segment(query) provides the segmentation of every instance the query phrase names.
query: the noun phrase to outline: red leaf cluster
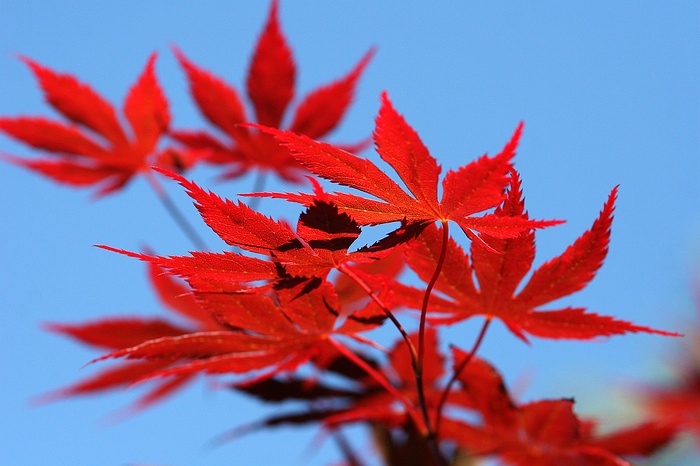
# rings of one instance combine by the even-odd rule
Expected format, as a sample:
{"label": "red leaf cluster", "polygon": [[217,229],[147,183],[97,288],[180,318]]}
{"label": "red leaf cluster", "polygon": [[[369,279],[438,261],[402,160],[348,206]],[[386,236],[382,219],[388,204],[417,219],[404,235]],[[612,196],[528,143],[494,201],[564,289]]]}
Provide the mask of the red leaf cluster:
{"label": "red leaf cluster", "polygon": [[[127,344],[97,360],[120,358],[168,362],[140,378],[187,377],[200,373],[249,375],[237,387],[269,401],[304,398],[313,404],[311,412],[286,414],[265,420],[263,426],[321,421],[330,430],[347,423],[368,422],[385,428],[414,430],[429,452],[436,439],[451,440],[471,455],[496,455],[513,464],[628,464],[616,454],[647,454],[672,437],[675,430],[648,425],[649,440],[633,448],[597,437],[574,413],[572,400],[544,400],[518,405],[509,397],[496,370],[473,355],[491,319],[501,319],[515,335],[527,341],[526,333],[543,338],[587,339],[631,332],[668,333],[574,308],[541,311],[540,306],[578,291],[591,281],[606,256],[617,188],[612,191],[597,220],[564,253],[535,269],[524,286],[520,284],[530,270],[535,256],[535,229],[559,222],[530,220],[524,207],[519,177],[511,164],[517,136],[494,158],[485,156],[447,175],[442,203],[435,196],[438,167],[409,126],[394,110],[385,94],[374,134],[379,153],[397,172],[413,195],[404,192],[372,163],[329,145],[290,133],[267,129],[291,148],[295,155],[318,174],[377,197],[382,193],[385,203],[340,193],[326,193],[317,186],[314,194],[270,194],[307,205],[295,229],[239,203],[224,199],[175,174],[163,171],[184,186],[206,224],[226,243],[239,251],[194,252],[186,256],[158,256],[102,247],[144,260],[187,280],[199,305],[221,328],[153,338]],[[485,316],[487,323],[475,348],[469,354],[454,350],[452,379],[445,384],[445,358],[438,352],[437,328],[479,315]],[[341,340],[348,337],[362,344],[370,342],[360,334],[390,319],[402,336],[382,365]],[[373,245],[352,249],[364,226],[401,220],[399,228]],[[418,288],[401,283],[391,262],[398,252],[428,287]],[[398,317],[403,306],[421,310],[420,332],[407,335]],[[455,220],[473,241],[468,256],[447,231],[448,220]],[[482,419],[478,424],[466,423],[452,416],[455,409],[473,411]],[[291,376],[305,362],[319,371],[319,380]],[[325,374],[334,372],[349,380],[349,386],[334,388],[323,381]],[[332,271],[356,287],[352,293],[339,293]],[[433,167],[429,183],[420,177],[417,166]],[[431,461],[440,464],[442,454],[434,443]],[[365,304],[356,305],[358,287],[365,292]],[[494,210],[472,221],[469,215],[489,209]],[[364,205],[364,216],[356,214],[359,205]],[[398,207],[402,217],[388,211]]]}
{"label": "red leaf cluster", "polygon": [[[680,429],[698,429],[697,407],[699,378],[696,370],[678,387],[648,396],[659,419],[606,434],[598,434],[595,421],[582,419],[575,413],[573,399],[514,400],[495,366],[476,356],[492,320],[500,320],[515,336],[528,343],[530,337],[586,340],[636,332],[677,335],[575,307],[557,307],[553,303],[584,288],[593,279],[607,255],[618,187],[612,190],[593,224],[560,255],[534,269],[536,230],[556,225],[560,220],[532,220],[525,209],[520,177],[512,164],[523,128],[522,122],[500,152],[482,156],[441,177],[441,166],[384,92],[372,137],[377,153],[399,178],[394,180],[382,166],[351,153],[364,144],[342,147],[319,141],[339,124],[352,99],[357,81],[374,53],[371,49],[347,75],[308,94],[289,114],[295,91],[296,64],[278,21],[278,0],[273,0],[266,24],[256,46],[245,83],[254,116],[250,118],[238,91],[192,62],[177,48],[174,52],[186,74],[195,103],[222,137],[203,131],[171,131],[168,103],[155,77],[155,53],[123,102],[123,126],[114,108],[88,86],[25,58],[49,102],[67,122],[30,117],[0,118],[0,131],[50,155],[33,161],[10,156],[9,160],[72,186],[98,185],[98,195],[114,192],[151,167],[183,185],[206,225],[232,249],[216,253],[202,250],[172,257],[100,247],[148,262],[150,280],[164,307],[178,315],[176,319],[117,317],[80,324],[48,324],[47,329],[108,352],[91,362],[113,361],[114,365],[73,385],[47,395],[48,399],[93,393],[148,382],[154,387],[134,405],[138,410],[164,398],[200,374],[234,376],[233,388],[273,404],[293,400],[305,402],[303,411],[280,413],[233,432],[285,424],[317,423],[336,434],[349,423],[370,425],[386,465],[457,465],[461,458],[495,457],[511,465],[628,465],[627,456],[648,456],[669,442]],[[312,175],[313,193],[253,193],[304,205],[296,225],[266,216],[242,202],[223,198],[176,173],[200,160],[225,167],[224,178],[234,178],[250,170],[267,170],[294,182],[305,172],[354,191],[325,192]],[[449,358],[440,348],[440,329],[477,316],[484,317],[484,325],[470,352],[453,347]],[[397,227],[372,245],[356,245],[363,231],[384,223]],[[399,337],[385,349],[366,332],[390,325]],[[339,441],[349,465],[362,463],[343,440]],[[158,145],[166,135],[178,143],[177,149],[159,150]],[[467,237],[456,238],[448,228],[455,223]],[[418,279],[411,281],[401,273],[406,264]],[[470,240],[468,253],[460,243]]]}
{"label": "red leaf cluster", "polygon": [[[167,99],[156,78],[155,67],[156,54],[151,55],[145,69],[126,97],[122,113],[129,126],[123,126],[114,107],[88,85],[70,75],[57,73],[27,58],[22,58],[37,78],[48,103],[65,118],[66,122],[40,117],[0,118],[0,131],[21,142],[47,153],[48,157],[33,160],[12,156],[4,156],[8,161],[40,173],[58,182],[75,186],[98,186],[97,196],[119,191],[137,174],[156,166],[181,171],[203,161],[224,167],[223,178],[234,178],[253,170],[273,171],[288,181],[299,182],[303,170],[291,154],[268,135],[241,125],[256,121],[266,126],[279,127],[290,117],[289,130],[315,138],[325,137],[341,122],[353,98],[357,82],[374,54],[372,48],[347,75],[312,91],[298,103],[293,114],[287,117],[295,91],[296,68],[289,45],[281,30],[278,17],[279,4],[277,0],[272,3],[266,25],[260,36],[251,61],[246,82],[247,95],[251,101],[255,118],[250,117],[237,90],[218,77],[195,65],[176,47],[172,48],[189,81],[192,97],[203,115],[225,139],[206,131],[172,129]],[[158,148],[159,143],[166,138],[178,142],[177,147]],[[345,146],[350,150],[360,150],[366,146],[366,141]]]}

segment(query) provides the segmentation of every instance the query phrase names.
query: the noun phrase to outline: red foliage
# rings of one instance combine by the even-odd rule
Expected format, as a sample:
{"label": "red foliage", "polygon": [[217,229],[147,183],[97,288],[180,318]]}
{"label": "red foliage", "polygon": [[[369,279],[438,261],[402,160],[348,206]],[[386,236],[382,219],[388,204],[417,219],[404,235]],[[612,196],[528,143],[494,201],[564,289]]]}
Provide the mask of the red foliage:
{"label": "red foliage", "polygon": [[[696,448],[700,450],[700,328],[695,321],[694,327],[689,336],[690,340],[685,343],[670,365],[672,372],[671,376],[663,383],[638,387],[634,395],[641,399],[647,418],[657,420],[688,434],[694,439]],[[700,311],[700,281],[696,285],[696,310]]]}
{"label": "red foliage", "polygon": [[[160,318],[122,317],[107,318],[83,324],[61,324],[53,323],[44,325],[47,330],[69,336],[84,344],[104,350],[118,350],[161,338],[180,336],[194,332],[219,330],[223,328],[213,317],[197,304],[183,283],[171,276],[163,274],[163,270],[149,263],[148,269],[150,281],[164,307],[178,316],[180,321],[185,320],[181,325]],[[128,387],[150,374],[163,370],[171,365],[170,361],[162,359],[158,361],[145,361],[121,363],[73,385],[41,396],[39,400],[47,401],[70,396],[89,394],[102,391]],[[137,402],[132,409],[141,410],[162,399],[182,386],[191,379],[190,375],[184,374],[156,383],[154,388]]]}
{"label": "red foliage", "polygon": [[[269,170],[290,181],[300,181],[301,168],[288,151],[281,147],[268,135],[240,125],[254,121],[248,116],[238,91],[222,79],[197,66],[176,48],[175,53],[189,80],[191,94],[204,117],[227,137],[223,140],[209,132],[177,130],[171,136],[185,147],[181,150],[191,153],[188,158],[203,159],[210,163],[222,165],[226,168],[224,178],[235,178],[253,169]],[[281,30],[278,17],[279,4],[276,0],[272,4],[266,25],[259,39],[251,62],[246,81],[247,96],[251,101],[257,122],[263,125],[281,128],[295,94],[296,67],[290,48]],[[315,89],[302,99],[291,117],[290,130],[314,138],[323,138],[339,124],[351,102],[358,79],[375,52],[371,49],[347,75],[331,83]],[[347,146],[351,150],[358,150],[364,147],[364,143]]]}
{"label": "red foliage", "polygon": [[[431,310],[442,323],[452,323],[476,316],[501,319],[516,336],[527,342],[526,333],[543,338],[566,339],[586,339],[630,332],[647,332],[668,335],[677,335],[586,312],[583,308],[568,308],[544,311],[536,308],[582,289],[592,280],[607,254],[612,216],[617,189],[615,187],[594,225],[580,237],[561,255],[545,263],[533,272],[526,285],[521,286],[521,281],[530,270],[535,256],[535,231],[525,232],[514,238],[499,238],[484,234],[481,242],[471,242],[471,258],[452,239],[448,242],[444,265],[434,288],[450,299],[435,296],[431,298]],[[441,247],[441,233],[431,224],[406,250],[406,262],[419,277],[428,282],[436,269]],[[517,174],[513,172],[508,195],[493,215],[499,217],[527,217]],[[419,310],[422,303],[422,293],[419,289],[403,287],[399,295],[403,304]]]}
{"label": "red foliage", "polygon": [[[237,90],[191,62],[178,48],[174,52],[189,78],[191,94],[206,119],[225,135],[225,141],[207,132],[176,131],[169,133],[183,148],[160,153],[156,146],[169,129],[168,103],[155,78],[155,54],[126,98],[123,113],[131,129],[122,128],[114,108],[88,86],[23,58],[39,81],[49,103],[71,123],[28,117],[0,118],[0,131],[56,157],[31,161],[14,157],[9,160],[72,186],[98,185],[98,195],[114,192],[152,165],[184,186],[206,224],[233,250],[166,256],[101,247],[148,262],[151,283],[165,307],[178,315],[178,322],[157,318],[117,317],[80,324],[48,324],[47,329],[109,352],[93,361],[118,360],[112,368],[46,396],[52,398],[95,393],[147,381],[155,387],[135,404],[141,409],[177,390],[198,374],[235,376],[234,388],[270,403],[294,400],[306,403],[302,411],[276,414],[248,428],[313,422],[336,432],[349,423],[370,424],[387,465],[456,465],[461,456],[494,456],[512,465],[628,465],[623,456],[648,456],[669,442],[681,428],[698,430],[700,382],[697,366],[675,387],[650,393],[652,410],[663,422],[652,421],[603,435],[596,432],[596,421],[579,419],[572,399],[546,399],[521,403],[511,397],[497,368],[475,356],[492,319],[500,319],[514,335],[527,342],[528,335],[553,339],[589,339],[636,332],[678,335],[572,307],[544,310],[540,308],[583,289],[595,277],[608,251],[617,188],[613,189],[594,223],[561,254],[530,272],[536,254],[535,231],[561,222],[529,219],[513,159],[523,127],[521,123],[499,154],[481,157],[447,173],[440,184],[441,166],[384,93],[373,136],[378,155],[399,175],[396,181],[374,162],[319,140],[338,125],[350,102],[358,79],[374,53],[370,51],[345,77],[312,92],[298,104],[286,131],[282,129],[294,96],[296,67],[278,20],[278,2],[274,0],[251,62],[245,87],[258,123],[252,125]],[[199,159],[226,166],[225,177],[235,177],[254,168],[268,170],[295,181],[303,171],[362,193],[325,192],[314,178],[314,193],[254,193],[304,205],[295,227],[213,193],[163,167],[182,168]],[[475,316],[485,316],[486,322],[470,352],[452,348],[451,358],[442,354],[439,329]],[[355,247],[364,228],[395,221],[397,228],[372,245]],[[365,333],[387,323],[401,337],[386,350]],[[471,241],[468,255],[448,229],[454,221]],[[406,332],[407,308],[421,311],[416,332]],[[404,261],[426,286],[415,287],[401,275]],[[349,464],[361,464],[349,447],[340,442]]]}
{"label": "red foliage", "polygon": [[[327,198],[362,225],[372,225],[400,221],[406,222],[409,227],[424,227],[436,221],[445,223],[449,220],[455,221],[470,239],[477,240],[474,230],[500,238],[515,237],[526,230],[554,225],[559,221],[533,221],[517,215],[507,216],[485,215],[477,218],[473,215],[495,207],[502,201],[512,167],[511,163],[522,129],[522,124],[518,126],[512,138],[500,153],[493,157],[484,156],[447,174],[442,183],[443,192],[442,200],[438,200],[438,180],[441,168],[423,144],[418,135],[394,109],[386,93],[382,94],[382,106],[376,121],[374,140],[378,152],[383,160],[392,166],[411,193],[406,192],[380,168],[370,161],[328,144],[315,141],[305,136],[258,126],[262,130],[274,135],[284,146],[288,147],[300,163],[316,175],[338,184],[356,189],[382,201],[345,193],[331,193]],[[308,205],[313,199],[311,195],[266,193],[270,196]]]}
{"label": "red foliage", "polygon": [[[389,436],[384,440],[405,453],[406,444],[396,443],[391,431],[404,430],[419,439],[416,455],[438,465],[461,450],[472,455],[497,455],[511,464],[629,464],[616,455],[650,454],[673,437],[675,428],[653,424],[601,438],[574,414],[572,400],[544,400],[518,405],[510,398],[496,369],[473,356],[491,319],[500,318],[514,334],[526,341],[526,333],[541,337],[583,339],[632,332],[672,334],[572,308],[544,311],[538,307],[584,288],[591,281],[607,254],[616,188],[610,195],[595,223],[563,253],[535,269],[525,287],[519,285],[533,264],[535,250],[534,229],[559,222],[530,220],[525,210],[518,176],[510,164],[517,136],[497,158],[483,157],[448,175],[465,179],[446,182],[442,203],[435,198],[438,167],[405,124],[385,97],[375,133],[379,153],[395,168],[414,197],[408,195],[373,164],[334,147],[301,136],[274,131],[302,161],[319,160],[317,165],[308,163],[317,174],[377,196],[383,192],[385,203],[348,195],[324,192],[317,183],[314,194],[272,194],[307,205],[295,228],[219,196],[178,175],[160,170],[184,186],[205,222],[224,242],[242,252],[194,252],[186,256],[161,256],[104,248],[138,258],[187,280],[197,304],[194,312],[211,326],[183,331],[160,322],[105,321],[94,325],[52,328],[113,350],[93,362],[116,358],[139,359],[138,369],[107,374],[107,383],[98,378],[103,388],[164,377],[169,378],[156,393],[165,392],[198,373],[247,375],[236,387],[268,401],[307,400],[311,410],[274,416],[261,422],[260,426],[320,422],[330,430],[348,423],[370,423]],[[487,316],[487,323],[471,354],[455,351],[452,380],[445,382],[445,359],[438,350],[437,328],[477,315]],[[389,353],[385,365],[341,341],[348,337],[364,344],[375,344],[360,334],[390,320],[403,337]],[[373,245],[351,250],[365,225],[400,220],[402,226]],[[420,332],[407,335],[396,315],[402,305],[422,310]],[[400,254],[428,287],[419,290],[397,280],[396,256]],[[454,219],[473,240],[469,257],[448,234],[447,221]],[[319,379],[292,376],[306,362],[318,371]],[[475,412],[482,420],[472,424],[453,416],[455,409]],[[323,381],[330,372],[347,379],[348,387],[334,387]],[[93,390],[88,382],[63,393],[72,394]],[[428,183],[420,176],[418,166],[433,167]],[[471,221],[467,215],[495,207],[494,211]],[[359,204],[367,205],[362,222],[355,219]],[[458,446],[450,452],[440,442],[450,440]],[[353,292],[337,293],[335,282],[345,287]],[[365,293],[364,304],[358,306],[358,289]],[[464,189],[471,182],[484,188]],[[398,207],[402,218],[388,212]],[[331,280],[332,271],[344,278]],[[425,328],[424,315],[431,315]]]}
{"label": "red foliage", "polygon": [[0,131],[28,145],[48,152],[51,158],[29,160],[17,157],[6,157],[10,162],[27,167],[59,182],[75,186],[85,186],[98,185],[97,195],[105,195],[121,189],[138,173],[146,170],[171,156],[168,152],[160,153],[157,148],[158,141],[169,130],[170,118],[167,101],[156,79],[155,70],[156,53],[149,58],[145,69],[126,97],[122,111],[131,128],[124,128],[119,121],[114,107],[90,87],[70,75],[57,73],[27,58],[21,58],[30,68],[38,80],[48,103],[68,121],[64,122],[38,117],[0,118]]}
{"label": "red foliage", "polygon": [[[510,399],[496,370],[472,355],[456,352],[453,376],[460,382],[459,390],[451,391],[452,382],[444,383],[445,358],[439,354],[436,332],[439,327],[476,315],[502,319],[515,334],[524,339],[526,332],[540,337],[584,339],[640,331],[666,335],[670,333],[571,308],[542,312],[540,306],[582,289],[595,275],[607,253],[616,189],[611,194],[594,224],[560,256],[541,265],[521,290],[516,293],[535,256],[534,228],[557,222],[531,221],[525,211],[518,175],[507,162],[506,194],[496,195],[504,187],[497,183],[486,189],[490,203],[499,200],[490,225],[514,225],[506,235],[482,232],[468,257],[447,233],[445,216],[431,218],[419,200],[418,176],[405,174],[407,154],[396,149],[384,159],[397,167],[406,185],[414,189],[414,218],[403,217],[400,228],[371,246],[350,251],[365,224],[399,219],[386,215],[387,206],[396,206],[400,195],[385,196],[386,206],[374,209],[375,221],[359,222],[340,193],[324,193],[318,185],[314,193],[273,195],[306,204],[295,230],[244,205],[220,197],[175,174],[168,174],[185,187],[207,225],[227,243],[244,252],[200,253],[170,257],[141,254],[104,247],[154,264],[187,279],[199,304],[226,329],[167,336],[114,351],[98,360],[124,357],[149,361],[167,360],[172,364],[143,378],[212,373],[249,374],[238,388],[267,400],[305,399],[313,405],[308,412],[277,415],[260,423],[267,426],[289,423],[321,422],[330,430],[351,422],[368,422],[386,429],[406,429],[417,434],[435,464],[443,462],[437,439],[450,439],[472,455],[497,455],[514,464],[628,464],[615,454],[648,454],[671,438],[675,431],[653,426],[641,429],[649,441],[632,443],[630,434],[601,439],[573,413],[572,400],[544,400],[518,405]],[[378,195],[370,178],[380,172],[373,164],[329,146],[310,140],[312,159],[319,148],[342,156],[325,158],[314,170],[319,174]],[[342,336],[369,343],[360,333],[384,322],[388,317],[402,335],[383,365],[341,343]],[[395,277],[396,267],[374,267],[376,263],[402,250],[408,266],[443,295],[431,296],[431,288],[420,289],[407,286]],[[347,311],[343,300],[328,277],[332,270],[340,273],[370,296],[370,305]],[[425,308],[432,318],[424,333],[408,335],[395,315],[401,306]],[[337,361],[355,365],[362,371],[338,372],[349,381],[348,387],[336,389],[322,381]],[[455,408],[474,411],[483,419],[480,424],[465,423],[450,414]],[[290,376],[302,363],[311,363],[319,372],[319,380]],[[494,161],[484,156],[457,173],[485,173]],[[385,98],[375,135],[384,130],[388,102]],[[307,141],[305,137],[276,132],[291,141]],[[385,138],[379,148],[400,145]],[[399,188],[380,183],[384,192]],[[353,164],[365,167],[345,172]],[[442,235],[433,223],[442,222]],[[364,179],[349,174],[368,173]]]}
{"label": "red foliage", "polygon": [[[474,408],[480,415],[480,423],[476,424],[450,419],[445,420],[442,434],[456,441],[467,450],[480,455],[496,455],[511,465],[567,465],[614,466],[631,465],[617,455],[649,455],[670,441],[675,434],[675,430],[662,425],[651,423],[635,426],[602,436],[595,433],[592,423],[581,421],[573,410],[574,401],[569,399],[541,400],[519,405],[510,398],[501,377],[493,367],[485,361],[474,358],[459,376],[460,388],[470,398]],[[454,355],[456,361],[463,360],[466,355],[457,350]]]}

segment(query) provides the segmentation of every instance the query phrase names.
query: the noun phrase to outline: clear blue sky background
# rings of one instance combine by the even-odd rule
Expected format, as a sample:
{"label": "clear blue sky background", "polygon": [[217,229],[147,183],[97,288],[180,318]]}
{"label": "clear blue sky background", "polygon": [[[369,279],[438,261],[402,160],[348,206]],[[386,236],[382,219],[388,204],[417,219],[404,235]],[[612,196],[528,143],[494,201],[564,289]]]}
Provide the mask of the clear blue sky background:
{"label": "clear blue sky background", "polygon": [[[482,153],[499,151],[520,119],[527,123],[517,159],[531,215],[540,218],[564,218],[569,222],[539,235],[537,263],[558,254],[592,223],[613,185],[621,185],[609,257],[592,286],[565,302],[658,328],[683,331],[694,316],[688,285],[700,269],[700,169],[700,6],[696,1],[640,2],[525,2],[287,1],[281,3],[281,20],[298,62],[300,95],[347,72],[372,44],[379,49],[360,84],[354,105],[334,141],[358,140],[371,132],[381,90],[387,89],[394,103],[446,169],[458,167]],[[107,426],[100,420],[135,399],[140,390],[31,408],[28,399],[93,372],[79,368],[96,354],[39,328],[41,321],[81,321],[117,314],[162,315],[139,262],[91,247],[99,243],[135,250],[146,242],[166,254],[184,253],[190,246],[141,179],[116,196],[92,202],[87,191],[68,189],[5,163],[0,167],[0,208],[2,215],[0,294],[4,318],[0,330],[0,463],[4,465],[206,465],[327,464],[340,456],[329,441],[314,455],[308,455],[315,429],[282,429],[253,435],[213,451],[203,447],[209,439],[234,426],[254,420],[273,410],[226,391],[213,391],[203,380],[164,404],[127,421]],[[253,47],[267,14],[268,2],[119,1],[115,2],[3,0],[0,17],[0,115],[51,115],[28,69],[14,57],[21,53],[57,70],[73,73],[119,105],[152,51],[160,52],[157,72],[170,100],[176,128],[204,126],[188,94],[185,79],[168,47],[176,43],[194,61],[241,87]],[[509,382],[528,380],[521,398],[575,397],[580,413],[621,412],[615,393],[624,384],[661,376],[667,356],[679,342],[657,336],[631,335],[593,343],[535,341],[529,348],[497,326],[488,336],[482,351],[501,369]],[[252,181],[214,185],[211,171],[195,170],[190,177],[228,197],[250,189]],[[466,348],[474,340],[477,322],[449,331],[447,339]],[[176,186],[168,188],[212,245],[216,244]],[[31,156],[26,148],[0,136],[0,151]],[[265,200],[261,209],[276,216],[284,206]]]}

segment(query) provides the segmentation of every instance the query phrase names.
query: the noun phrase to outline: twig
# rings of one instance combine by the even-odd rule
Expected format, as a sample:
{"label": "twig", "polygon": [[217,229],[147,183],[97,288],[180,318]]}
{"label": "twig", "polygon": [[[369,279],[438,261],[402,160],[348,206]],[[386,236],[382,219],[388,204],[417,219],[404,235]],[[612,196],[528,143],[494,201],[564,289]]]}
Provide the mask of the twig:
{"label": "twig", "polygon": [[167,193],[154,176],[150,172],[146,174],[146,178],[156,194],[158,198],[164,206],[171,217],[198,250],[205,251],[207,248],[205,243],[196,231],[179,210]]}

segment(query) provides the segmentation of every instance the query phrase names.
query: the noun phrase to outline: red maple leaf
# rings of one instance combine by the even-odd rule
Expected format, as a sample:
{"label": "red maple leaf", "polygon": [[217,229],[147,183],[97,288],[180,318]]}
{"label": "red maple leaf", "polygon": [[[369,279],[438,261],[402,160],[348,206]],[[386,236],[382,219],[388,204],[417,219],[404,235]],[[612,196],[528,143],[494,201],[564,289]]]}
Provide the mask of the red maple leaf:
{"label": "red maple leaf", "polygon": [[119,190],[139,172],[147,172],[152,165],[159,164],[158,141],[168,130],[170,119],[167,101],[156,79],[155,70],[156,55],[152,53],[142,74],[130,90],[124,102],[123,113],[131,128],[124,128],[119,121],[114,107],[90,87],[70,75],[57,73],[27,58],[21,58],[30,68],[38,80],[48,103],[69,121],[65,122],[39,117],[0,118],[0,131],[26,144],[49,153],[50,157],[32,160],[17,157],[5,156],[7,160],[40,173],[59,182],[75,186],[85,186],[98,185],[97,195],[104,195]]}
{"label": "red maple leaf", "polygon": [[657,420],[645,421],[638,424],[624,427],[602,434],[597,431],[597,422],[593,420],[582,420],[581,425],[582,437],[587,438],[591,444],[609,451],[621,456],[651,456],[661,449],[669,445],[676,437],[679,432],[679,427],[665,420]]}
{"label": "red maple leaf", "polygon": [[[223,330],[197,332],[154,339],[113,352],[97,360],[123,357],[150,360],[166,359],[176,365],[148,374],[145,378],[161,376],[188,375],[200,372],[221,373],[242,373],[264,370],[262,377],[270,377],[281,371],[291,371],[311,358],[341,347],[330,335],[341,334],[365,341],[355,335],[381,323],[386,316],[374,301],[356,308],[357,297],[347,293],[353,306],[346,312],[333,286],[326,278],[332,268],[348,273],[349,263],[370,264],[391,254],[392,249],[347,251],[362,231],[347,214],[342,213],[318,191],[318,199],[301,214],[296,230],[250,209],[243,203],[235,203],[220,197],[175,174],[169,174],[187,189],[206,223],[227,243],[249,252],[268,255],[266,259],[228,252],[218,254],[194,252],[189,256],[164,257],[105,248],[147,261],[182,277],[188,281],[201,307],[227,328]],[[379,301],[389,280],[371,279],[372,266],[349,271],[360,280],[363,289]],[[389,383],[383,383],[392,397],[403,398]],[[396,270],[396,265],[389,265],[388,271]]]}
{"label": "red maple leaf", "polygon": [[[674,430],[662,425],[647,423],[621,429],[605,435],[598,435],[595,431],[593,422],[580,420],[573,410],[573,400],[567,399],[541,400],[519,405],[512,400],[499,373],[488,362],[474,357],[459,375],[461,390],[469,399],[473,409],[477,411],[481,418],[480,422],[467,422],[448,418],[444,420],[441,435],[454,440],[464,449],[476,455],[496,455],[510,465],[539,465],[548,466],[571,465],[598,466],[630,466],[631,464],[619,455],[648,456],[669,442],[675,434]],[[467,355],[460,350],[453,348],[454,362],[462,361]]]}
{"label": "red maple leaf", "polygon": [[[223,80],[200,68],[186,58],[180,50],[175,49],[175,53],[189,79],[191,94],[204,117],[227,137],[224,141],[208,132],[176,131],[171,135],[191,151],[199,153],[210,163],[225,165],[228,170],[223,177],[230,178],[239,176],[252,168],[275,171],[280,177],[293,181],[299,181],[299,165],[286,149],[280,147],[270,136],[239,125],[254,120],[247,116],[238,91]],[[267,23],[260,37],[248,71],[246,89],[258,122],[263,125],[280,128],[294,96],[296,69],[291,50],[281,30],[278,18],[279,1],[273,0]],[[336,81],[312,91],[297,106],[288,128],[316,139],[324,137],[338,125],[351,102],[357,81],[373,54],[371,49],[350,73]],[[352,149],[360,149],[365,144],[357,144]]]}
{"label": "red maple leaf", "polygon": [[[301,164],[316,175],[336,183],[356,189],[379,199],[377,200],[346,193],[329,193],[329,200],[353,217],[361,225],[373,225],[398,221],[405,222],[408,228],[414,227],[415,234],[421,226],[437,221],[446,225],[449,220],[456,222],[470,239],[478,239],[472,231],[480,231],[499,238],[512,237],[529,228],[539,228],[559,223],[558,221],[537,221],[514,216],[485,215],[477,218],[473,215],[495,207],[502,201],[522,127],[520,124],[511,139],[501,152],[494,157],[484,156],[453,171],[449,171],[442,182],[443,198],[438,201],[438,181],[441,169],[422,142],[418,135],[394,109],[385,92],[374,132],[374,140],[378,154],[397,172],[410,194],[372,162],[326,143],[316,141],[307,136],[260,126],[254,126],[274,136],[290,150]],[[256,193],[309,205],[315,197],[308,194],[276,193]]]}
{"label": "red maple leaf", "polygon": [[[196,303],[188,288],[182,283],[153,264],[149,264],[148,269],[149,279],[161,302],[166,309],[186,318],[184,324],[175,324],[160,318],[127,317],[107,318],[83,324],[66,324],[52,323],[45,325],[48,330],[69,336],[84,344],[101,349],[116,350],[126,348],[159,338],[176,336],[198,331],[223,329],[222,325]],[[121,363],[74,384],[39,397],[38,401],[49,401],[70,396],[82,395],[127,387],[154,372],[162,370],[172,363],[167,360]],[[143,409],[171,394],[191,379],[191,375],[180,375],[156,383],[154,388],[138,400],[131,409],[135,411]]]}
{"label": "red maple leaf", "polygon": [[[483,242],[471,242],[471,258],[450,238],[443,266],[434,288],[451,299],[431,296],[429,311],[446,316],[444,322],[453,322],[480,315],[502,320],[515,335],[527,342],[527,333],[543,338],[587,339],[631,332],[644,332],[678,336],[678,334],[656,330],[609,317],[587,312],[582,308],[568,307],[556,310],[540,310],[539,307],[580,290],[592,280],[607,254],[617,187],[611,193],[598,218],[590,229],[581,236],[561,255],[545,263],[535,270],[525,285],[520,284],[532,266],[535,254],[535,231],[525,232],[514,238],[499,238],[482,233]],[[441,233],[432,225],[406,248],[406,263],[426,282],[432,278],[441,249]],[[511,177],[511,187],[506,198],[493,215],[500,218],[527,218],[518,177],[515,171]],[[423,292],[404,287],[396,293],[408,307],[421,309]]]}
{"label": "red maple leaf", "polygon": [[[170,376],[187,376],[199,373],[219,373],[240,374],[263,370],[253,380],[263,380],[283,371],[291,371],[311,358],[329,352],[335,355],[340,344],[332,339],[332,335],[345,333],[342,327],[336,328],[337,318],[343,312],[331,282],[322,281],[316,286],[302,292],[303,284],[276,289],[272,294],[216,293],[194,289],[194,293],[202,307],[224,326],[226,330],[204,331],[153,339],[131,347],[112,352],[93,361],[117,358],[140,359],[150,361],[168,360],[171,366],[149,374],[142,379]],[[354,326],[352,332],[358,331]]]}
{"label": "red maple leaf", "polygon": [[189,256],[164,257],[125,251],[105,246],[104,248],[154,263],[186,279],[192,287],[200,291],[239,292],[244,284],[263,280],[268,282],[256,289],[261,292],[269,290],[270,286],[284,282],[297,283],[301,280],[312,280],[312,284],[317,284],[333,269],[341,270],[349,263],[370,263],[390,254],[393,250],[387,249],[347,251],[362,231],[352,218],[341,212],[331,203],[323,199],[324,193],[318,192],[319,197],[300,216],[296,231],[284,222],[276,221],[251,209],[242,202],[236,203],[221,197],[176,174],[163,171],[186,188],[205,222],[228,244],[250,252],[267,255],[269,259],[251,257],[232,252],[212,253],[194,252]]}

